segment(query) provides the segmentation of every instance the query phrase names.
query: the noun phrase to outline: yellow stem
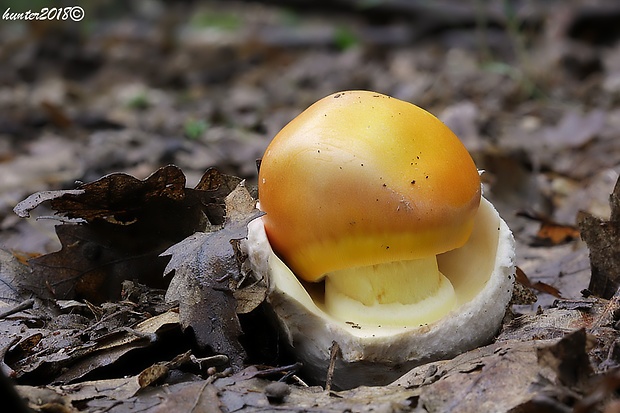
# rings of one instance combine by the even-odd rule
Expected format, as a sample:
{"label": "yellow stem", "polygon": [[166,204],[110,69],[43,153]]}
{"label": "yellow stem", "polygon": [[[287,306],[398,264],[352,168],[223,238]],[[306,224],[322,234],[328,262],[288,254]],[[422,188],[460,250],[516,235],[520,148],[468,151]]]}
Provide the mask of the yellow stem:
{"label": "yellow stem", "polygon": [[325,286],[325,299],[326,311],[336,318],[344,321],[385,325],[400,325],[425,324],[438,320],[454,308],[456,302],[456,298],[451,282],[438,270],[436,256],[421,259],[386,263],[337,271],[327,275]]}

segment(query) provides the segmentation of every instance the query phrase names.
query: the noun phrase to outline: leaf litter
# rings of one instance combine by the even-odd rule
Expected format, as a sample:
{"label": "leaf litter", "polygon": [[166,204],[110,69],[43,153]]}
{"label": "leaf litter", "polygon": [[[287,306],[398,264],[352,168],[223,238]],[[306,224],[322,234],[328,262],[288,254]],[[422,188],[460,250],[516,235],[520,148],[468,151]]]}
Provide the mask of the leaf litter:
{"label": "leaf litter", "polygon": [[[456,17],[446,10],[456,6],[449,2],[438,2],[430,12],[419,4],[408,7],[378,2],[371,11],[390,23],[377,25],[349,12],[321,16],[320,31],[299,14],[278,25],[279,8],[222,2],[204,9],[233,10],[235,16],[252,16],[235,32],[173,25],[167,17],[180,15],[177,10],[151,8],[148,16],[167,15],[160,36],[149,36],[129,20],[84,39],[66,54],[78,32],[49,25],[30,25],[32,39],[7,35],[0,105],[0,214],[3,240],[19,239],[24,251],[48,252],[31,225],[6,212],[32,192],[45,199],[24,201],[20,214],[53,205],[67,210],[57,216],[61,250],[42,256],[6,250],[0,254],[1,307],[0,366],[20,384],[19,391],[35,411],[197,411],[452,411],[618,411],[619,365],[616,226],[605,196],[618,178],[618,31],[599,22],[616,20],[615,5],[609,5],[604,17],[571,0],[559,16],[553,4],[513,10],[524,31],[516,33],[501,29],[511,17],[488,7],[488,27],[480,27],[480,15],[462,8]],[[229,236],[214,235],[227,228],[225,198],[242,180],[213,170],[203,174],[205,164],[247,179],[255,172],[253,161],[280,127],[310,103],[331,92],[353,87],[381,90],[441,113],[457,128],[485,173],[485,191],[515,231],[523,276],[523,303],[514,305],[495,343],[450,360],[423,365],[392,385],[339,392],[304,386],[294,362],[277,342],[277,332],[269,328],[262,302],[264,286],[248,272],[230,239],[244,236],[231,227]],[[165,301],[171,284],[209,260],[180,251],[160,256],[195,234],[212,234],[222,274],[206,273],[177,290],[177,300]],[[354,29],[358,42],[340,51],[327,35],[332,24]],[[228,314],[232,328],[223,321],[203,321],[206,311],[191,302],[209,299],[218,304],[215,314]],[[515,36],[526,40],[534,68],[510,56]],[[488,51],[470,46],[488,34]],[[179,269],[164,277],[165,267],[176,257]],[[193,123],[202,127],[188,139],[181,137]],[[415,23],[391,20],[395,11]],[[285,384],[275,398],[271,383]],[[576,227],[573,220],[579,210],[586,210]],[[516,216],[514,211],[530,211],[531,217]],[[605,31],[605,47],[595,36]],[[92,182],[70,187],[75,179]],[[105,175],[118,169],[132,173]],[[201,183],[188,189],[185,180]]]}
{"label": "leaf litter", "polygon": [[[298,408],[317,406],[317,400],[325,396],[319,389],[289,385],[286,395],[276,401],[265,388],[271,381],[248,373],[248,354],[239,340],[243,333],[238,313],[250,313],[260,306],[266,292],[263,280],[255,280],[245,271],[244,259],[237,242],[245,237],[247,224],[261,214],[243,181],[226,177],[210,169],[191,194],[203,203],[188,202],[185,196],[169,196],[167,180],[156,179],[165,199],[177,202],[180,210],[210,206],[211,211],[189,214],[197,217],[196,232],[157,253],[170,259],[158,275],[174,274],[165,292],[129,279],[120,282],[124,300],[114,304],[112,292],[105,292],[97,305],[85,299],[81,289],[75,288],[71,298],[55,296],[56,290],[22,281],[42,276],[35,270],[45,256],[32,259],[31,271],[10,254],[2,261],[19,267],[2,273],[7,286],[12,286],[12,301],[17,302],[28,294],[39,298],[33,312],[23,311],[0,320],[9,333],[3,338],[4,365],[10,368],[10,374],[26,383],[30,380],[57,383],[44,387],[56,397],[51,401],[41,396],[35,388],[21,385],[19,390],[35,409],[43,409],[33,399],[70,406],[78,402],[90,408],[155,406],[154,398],[165,400],[160,406],[182,406],[184,402],[176,396],[182,394],[192,400],[208,400],[220,409],[230,411],[242,407],[268,410],[273,403]],[[327,396],[332,407],[320,411],[339,411],[337,406],[355,406],[360,396],[359,411],[385,403],[405,409],[423,406],[428,411],[477,411],[488,409],[503,411],[529,411],[545,407],[557,411],[582,403],[594,394],[593,377],[606,377],[620,362],[616,348],[618,340],[615,327],[620,301],[592,296],[579,301],[557,298],[553,306],[531,315],[512,315],[494,344],[471,351],[453,359],[420,366],[377,393],[377,388],[360,388],[345,392],[332,391]],[[36,207],[41,199],[56,203],[57,213],[86,221],[59,225],[59,235],[67,228],[82,227],[94,232],[111,225],[126,229],[155,214],[138,208],[128,213],[121,195],[108,204],[88,199],[89,189],[79,193],[71,192],[50,198],[42,197],[27,208]],[[88,377],[96,377],[137,351],[159,346],[188,330],[200,349],[206,354],[223,357],[205,365],[197,362],[190,345],[175,357],[154,363],[126,379],[104,378],[89,382]],[[152,187],[145,188],[131,178],[138,195],[128,190],[125,195],[155,198],[160,205],[159,193]],[[557,296],[561,293],[545,283],[532,284],[523,272],[520,281],[525,287]],[[103,399],[85,389],[116,387],[118,392]],[[50,268],[78,265],[71,254]],[[169,166],[151,176],[178,176],[175,169]],[[618,224],[613,219],[601,228],[599,220],[593,226],[601,231]],[[158,390],[163,382],[178,389],[178,393]],[[61,236],[62,246],[78,243],[68,235]],[[72,277],[72,283],[99,283],[83,277]],[[237,300],[247,286],[253,287],[247,300]],[[616,213],[617,203],[616,192],[611,196],[612,212]],[[173,380],[179,373],[194,379],[178,382]],[[506,397],[500,388],[511,389],[512,397]],[[29,327],[23,335],[25,322],[40,326]],[[108,186],[119,176],[96,186]],[[54,314],[44,303],[54,302]],[[173,213],[175,208],[169,205],[164,212]],[[95,198],[107,191],[94,190]],[[101,275],[106,283],[116,279]],[[238,303],[252,303],[240,310]]]}
{"label": "leaf litter", "polygon": [[[8,333],[2,336],[3,360],[7,373],[24,383],[43,381],[69,383],[117,366],[135,350],[153,347],[181,334],[181,328],[191,327],[199,346],[226,357],[226,361],[238,371],[242,368],[245,354],[238,340],[241,330],[236,314],[237,305],[233,291],[241,297],[246,295],[244,312],[249,312],[263,301],[264,293],[254,281],[249,294],[240,287],[246,278],[241,271],[243,260],[236,242],[245,237],[247,222],[260,215],[252,197],[239,179],[208,169],[194,189],[185,188],[185,178],[178,168],[166,165],[142,181],[125,174],[111,174],[89,184],[81,184],[79,189],[30,196],[15,208],[23,216],[44,202],[49,202],[63,223],[56,227],[62,246],[60,251],[33,258],[24,264],[7,251],[2,263],[3,296],[8,305],[18,303],[31,296],[37,297],[37,304],[31,314],[24,308],[4,313],[1,323]],[[169,289],[163,275],[175,272]]]}

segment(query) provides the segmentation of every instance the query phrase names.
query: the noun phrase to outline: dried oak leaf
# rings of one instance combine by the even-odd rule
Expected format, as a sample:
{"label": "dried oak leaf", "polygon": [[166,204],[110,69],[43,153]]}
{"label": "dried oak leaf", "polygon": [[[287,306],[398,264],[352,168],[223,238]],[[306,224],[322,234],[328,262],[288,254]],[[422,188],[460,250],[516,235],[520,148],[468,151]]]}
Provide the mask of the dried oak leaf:
{"label": "dried oak leaf", "polygon": [[578,229],[572,225],[562,224],[554,221],[549,217],[539,213],[530,211],[519,211],[516,215],[540,222],[540,226],[535,238],[532,242],[532,246],[551,246],[564,244],[578,239],[580,234]]}
{"label": "dried oak leaf", "polygon": [[160,288],[167,286],[161,276],[167,260],[159,256],[165,249],[193,233],[222,223],[224,215],[224,199],[241,179],[223,175],[214,169],[209,169],[195,189],[185,188],[185,176],[178,167],[170,165],[160,168],[144,180],[122,173],[109,174],[96,181],[80,185],[76,190],[43,192],[32,195],[16,206],[15,211],[20,217],[27,217],[30,211],[42,203],[48,201],[57,214],[76,220],[80,223],[66,224],[57,227],[58,236],[62,244],[62,250],[29,261],[34,271],[29,285],[38,295],[48,298],[85,298],[96,303],[118,296],[121,281],[129,277],[138,279],[141,283]]}
{"label": "dried oak leaf", "polygon": [[165,287],[159,280],[167,260],[157,257],[163,248],[156,245],[143,245],[138,249],[125,244],[134,239],[136,247],[141,241],[139,236],[131,236],[121,231],[115,234],[89,225],[66,224],[56,226],[56,233],[62,245],[61,250],[32,259],[29,262],[32,268],[32,274],[21,284],[41,298],[67,299],[82,298],[98,303],[120,295],[122,281],[128,278],[134,278],[153,287]]}
{"label": "dried oak leaf", "polygon": [[590,262],[592,275],[588,289],[594,294],[608,299],[613,296],[620,285],[620,178],[619,178],[610,197],[611,214],[609,221],[603,220],[585,212],[579,214],[578,221],[582,239],[586,242],[589,249]]}
{"label": "dried oak leaf", "polygon": [[243,257],[237,246],[238,241],[247,236],[247,223],[263,214],[255,208],[256,202],[242,183],[226,197],[226,219],[221,229],[210,232],[198,232],[166,250],[162,255],[172,257],[165,270],[165,274],[175,271],[166,295],[167,301],[178,301],[182,327],[192,329],[199,345],[203,347],[210,347],[214,352],[227,355],[233,368],[240,369],[245,358],[245,352],[238,339],[242,332],[237,315],[237,301],[232,293],[241,277]]}

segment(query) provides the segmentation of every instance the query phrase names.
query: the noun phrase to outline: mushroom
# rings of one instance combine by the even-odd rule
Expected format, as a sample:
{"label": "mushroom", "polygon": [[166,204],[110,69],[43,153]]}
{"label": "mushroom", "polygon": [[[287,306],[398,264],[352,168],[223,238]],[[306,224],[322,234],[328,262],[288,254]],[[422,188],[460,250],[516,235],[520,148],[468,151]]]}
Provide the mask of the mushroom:
{"label": "mushroom", "polygon": [[319,100],[284,127],[271,142],[262,158],[258,183],[260,207],[266,214],[250,223],[245,248],[254,271],[269,280],[268,300],[287,338],[311,379],[325,380],[333,342],[341,349],[332,378],[335,388],[386,384],[418,364],[447,358],[489,342],[498,331],[512,293],[514,274],[514,243],[511,232],[492,205],[481,194],[480,174],[467,150],[449,128],[431,114],[410,103],[369,91],[343,91]]}

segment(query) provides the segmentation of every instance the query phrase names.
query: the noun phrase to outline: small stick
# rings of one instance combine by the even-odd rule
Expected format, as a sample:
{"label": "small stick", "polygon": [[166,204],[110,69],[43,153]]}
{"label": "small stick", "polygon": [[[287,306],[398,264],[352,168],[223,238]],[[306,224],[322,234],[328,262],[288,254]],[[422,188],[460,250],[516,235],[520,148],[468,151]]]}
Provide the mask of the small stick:
{"label": "small stick", "polygon": [[278,367],[269,368],[264,370],[260,370],[254,373],[251,377],[265,377],[273,374],[289,372],[297,373],[302,366],[299,362],[294,364]]}
{"label": "small stick", "polygon": [[29,309],[33,307],[35,299],[27,299],[21,303],[1,313],[0,314],[0,319],[2,319],[17,313],[23,310]]}
{"label": "small stick", "polygon": [[340,348],[339,344],[335,341],[333,341],[330,347],[330,361],[328,369],[327,374],[325,389],[328,394],[331,390],[332,384],[334,371],[337,358],[340,357]]}

